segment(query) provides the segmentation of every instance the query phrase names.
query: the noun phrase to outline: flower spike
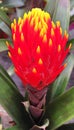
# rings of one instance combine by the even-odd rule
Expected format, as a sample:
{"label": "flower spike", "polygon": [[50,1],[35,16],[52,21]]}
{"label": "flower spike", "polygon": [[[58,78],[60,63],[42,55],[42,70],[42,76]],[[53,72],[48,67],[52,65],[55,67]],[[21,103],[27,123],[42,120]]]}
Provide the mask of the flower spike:
{"label": "flower spike", "polygon": [[61,73],[66,66],[68,64],[63,64],[64,60],[68,53],[71,47],[71,43],[68,48],[66,48],[66,44],[68,40],[68,35],[67,31],[64,32],[64,36],[63,37],[61,25],[60,21],[57,21],[55,24],[51,19],[50,14],[44,11],[39,8],[33,8],[32,10],[27,13],[24,14],[23,18],[19,17],[18,21],[17,22],[15,18],[11,26],[13,41],[13,47],[8,44],[8,42],[6,42],[7,46],[9,49],[9,50],[8,54],[12,61],[14,65],[17,75],[20,77],[24,84],[29,84],[34,88],[38,90],[41,90],[47,86],[55,80],[57,76]]}

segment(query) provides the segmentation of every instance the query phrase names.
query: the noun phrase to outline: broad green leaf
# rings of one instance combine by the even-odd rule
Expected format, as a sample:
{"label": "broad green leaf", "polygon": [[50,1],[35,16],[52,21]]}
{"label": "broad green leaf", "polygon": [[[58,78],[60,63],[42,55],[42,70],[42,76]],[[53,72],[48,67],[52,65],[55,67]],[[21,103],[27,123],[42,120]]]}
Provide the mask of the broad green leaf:
{"label": "broad green leaf", "polygon": [[0,19],[6,24],[10,27],[11,21],[5,12],[0,9]]}
{"label": "broad green leaf", "polygon": [[68,124],[64,125],[57,129],[58,130],[74,130],[74,123],[70,123],[72,124]]}
{"label": "broad green leaf", "polygon": [[46,108],[45,113],[45,117],[43,118],[47,119],[48,118],[50,122],[50,124],[47,130],[54,130],[61,126],[68,121],[70,121],[73,117],[74,119],[74,87],[72,87],[72,88],[68,90],[68,91],[61,95],[56,98],[56,99],[49,103],[49,104]]}
{"label": "broad green leaf", "polygon": [[55,6],[57,3],[56,1],[58,0],[47,0],[47,3],[44,10],[45,10],[51,14],[51,16],[52,16],[54,12]]}
{"label": "broad green leaf", "polygon": [[6,129],[3,130],[26,130],[24,126],[24,129],[17,125]]}
{"label": "broad green leaf", "polygon": [[2,74],[3,75],[9,80],[10,84],[11,84],[15,87],[13,88],[17,88],[16,84],[14,82],[7,72],[6,71],[2,66],[0,63],[0,71]]}
{"label": "broad green leaf", "polygon": [[[69,81],[71,74],[72,71],[74,66],[74,55],[70,54],[66,60],[65,62],[67,63],[67,67],[65,69],[55,81],[50,87],[52,88],[49,89],[50,93],[48,91],[47,100],[52,100],[58,96],[58,95],[62,94],[65,90]],[[49,97],[50,94],[50,99],[48,99]],[[51,90],[51,91],[50,92],[50,90]]]}
{"label": "broad green leaf", "polygon": [[25,9],[23,8],[18,8],[16,9],[17,17],[22,17],[24,15]]}
{"label": "broad green leaf", "polygon": [[19,7],[24,6],[24,4],[25,0],[24,1],[20,0],[16,0],[14,3],[14,0],[3,0],[3,1],[0,5],[0,6],[7,7]]}
{"label": "broad green leaf", "polygon": [[9,40],[7,39],[0,39],[0,52],[2,52],[8,50],[6,43],[6,41],[8,41],[10,45],[11,44],[13,43]]}
{"label": "broad green leaf", "polygon": [[11,30],[10,29],[5,23],[0,20],[0,29],[4,32],[9,36],[11,36]]}
{"label": "broad green leaf", "polygon": [[74,0],[70,0],[70,8],[73,9],[74,7]]}
{"label": "broad green leaf", "polygon": [[59,21],[61,22],[61,26],[63,30],[63,33],[65,29],[66,30],[68,31],[69,24],[70,16],[70,0],[58,0],[58,4],[56,4],[55,9],[53,16],[53,20],[54,22]]}
{"label": "broad green leaf", "polygon": [[[11,82],[10,78],[8,78],[7,74],[3,73],[3,70],[0,66],[0,103],[11,116],[16,123],[21,127],[26,128],[24,129],[29,130],[30,126],[31,126],[31,122],[29,118],[29,116],[24,107],[22,103],[24,101],[24,97],[19,93],[18,89],[17,89],[15,84],[12,83],[14,82]],[[4,71],[5,73],[5,70]]]}

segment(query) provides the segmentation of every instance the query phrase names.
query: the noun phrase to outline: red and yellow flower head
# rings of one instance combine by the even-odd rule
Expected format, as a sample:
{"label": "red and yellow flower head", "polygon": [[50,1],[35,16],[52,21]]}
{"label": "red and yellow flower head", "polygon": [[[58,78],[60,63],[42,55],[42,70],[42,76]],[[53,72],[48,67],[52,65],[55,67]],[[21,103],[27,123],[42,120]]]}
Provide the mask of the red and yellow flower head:
{"label": "red and yellow flower head", "polygon": [[19,77],[20,77],[24,84],[29,84],[34,88],[38,89],[39,90],[43,89],[45,87],[55,80],[55,79],[62,71],[65,68],[66,64],[63,65],[63,62],[70,48],[70,45],[67,49],[66,46],[66,44],[68,40],[68,35],[65,30],[65,32],[63,36],[62,33],[62,28],[60,27],[60,23],[58,20],[55,25],[54,23],[51,19],[49,14],[46,12],[45,12],[38,8],[35,8],[33,9],[27,13],[25,13],[23,18],[19,18],[17,23],[15,19],[14,18],[14,22],[11,25],[13,41],[13,46],[12,48],[9,44],[8,46],[9,50],[9,53],[8,53],[15,67],[15,71]]}

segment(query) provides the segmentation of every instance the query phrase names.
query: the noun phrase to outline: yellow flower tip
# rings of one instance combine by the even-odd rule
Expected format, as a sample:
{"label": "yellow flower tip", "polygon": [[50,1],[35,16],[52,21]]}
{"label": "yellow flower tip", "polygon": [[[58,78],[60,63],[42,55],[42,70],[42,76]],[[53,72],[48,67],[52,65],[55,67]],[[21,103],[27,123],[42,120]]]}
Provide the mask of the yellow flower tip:
{"label": "yellow flower tip", "polygon": [[66,29],[64,32],[64,35],[68,34],[67,33]]}
{"label": "yellow flower tip", "polygon": [[39,8],[36,8],[32,9],[32,11],[27,15],[29,15],[31,19],[30,24],[30,26],[33,26],[34,24],[35,27],[36,32],[39,28],[40,29],[45,26],[47,30],[47,25],[46,24],[49,19],[50,19],[50,15],[46,12],[43,11]]}
{"label": "yellow flower tip", "polygon": [[66,68],[67,64],[66,62],[64,65],[64,68]]}
{"label": "yellow flower tip", "polygon": [[21,41],[24,41],[24,36],[22,32],[21,35]]}
{"label": "yellow flower tip", "polygon": [[52,39],[50,37],[49,41],[48,45],[49,43],[49,46],[52,46]]}
{"label": "yellow flower tip", "polygon": [[40,32],[40,37],[43,37],[44,33],[44,32],[43,28]]}
{"label": "yellow flower tip", "polygon": [[28,19],[30,19],[32,14],[30,10],[28,13]]}
{"label": "yellow flower tip", "polygon": [[9,44],[7,40],[6,43],[7,47],[9,47]]}
{"label": "yellow flower tip", "polygon": [[11,24],[11,29],[14,29],[15,33],[16,31],[16,24],[12,23]]}
{"label": "yellow flower tip", "polygon": [[37,22],[34,28],[34,31],[38,31],[38,24]]}
{"label": "yellow flower tip", "polygon": [[20,34],[22,31],[22,24],[20,24],[19,29]]}
{"label": "yellow flower tip", "polygon": [[65,29],[64,36],[68,39],[69,36],[66,30]]}
{"label": "yellow flower tip", "polygon": [[41,22],[39,22],[39,26],[38,24],[40,31],[42,27],[42,26]]}
{"label": "yellow flower tip", "polygon": [[40,46],[38,44],[36,51],[38,53],[40,53]]}
{"label": "yellow flower tip", "polygon": [[47,32],[48,26],[45,22],[43,24],[42,22],[42,27],[45,32]]}
{"label": "yellow flower tip", "polygon": [[22,53],[22,52],[20,48],[18,48],[18,54],[21,55]]}
{"label": "yellow flower tip", "polygon": [[55,29],[51,28],[51,36],[54,36],[54,30]]}
{"label": "yellow flower tip", "polygon": [[47,37],[45,36],[47,31],[47,30],[44,26],[40,31],[40,37],[45,37],[43,36]]}
{"label": "yellow flower tip", "polygon": [[20,16],[18,20],[18,25],[21,24],[22,18]]}
{"label": "yellow flower tip", "polygon": [[43,63],[42,59],[40,58],[38,62],[39,65],[42,65]]}
{"label": "yellow flower tip", "polygon": [[58,52],[62,51],[61,50],[61,45],[58,45]]}
{"label": "yellow flower tip", "polygon": [[16,24],[16,19],[14,19],[14,24]]}
{"label": "yellow flower tip", "polygon": [[37,72],[36,68],[34,67],[32,70],[32,71],[35,75]]}
{"label": "yellow flower tip", "polygon": [[32,10],[32,14],[33,12],[34,14],[38,12],[41,12],[41,8],[33,8]]}
{"label": "yellow flower tip", "polygon": [[13,35],[13,39],[15,42],[15,32]]}
{"label": "yellow flower tip", "polygon": [[27,13],[24,13],[24,18],[23,16],[24,22],[28,17]]}
{"label": "yellow flower tip", "polygon": [[47,38],[46,33],[43,37],[43,42],[47,42]]}
{"label": "yellow flower tip", "polygon": [[43,30],[44,35],[46,32],[47,34],[47,28],[44,24],[43,27],[44,25]]}
{"label": "yellow flower tip", "polygon": [[14,23],[11,23],[11,29],[15,28],[14,27]]}
{"label": "yellow flower tip", "polygon": [[34,20],[35,18],[35,20],[36,25],[39,21],[39,17],[35,16]]}
{"label": "yellow flower tip", "polygon": [[12,57],[10,52],[8,52],[8,56],[11,58]]}
{"label": "yellow flower tip", "polygon": [[47,22],[50,18],[51,20],[50,14],[46,12],[45,13],[45,19]]}
{"label": "yellow flower tip", "polygon": [[56,24],[57,27],[60,27],[60,21],[57,21]]}
{"label": "yellow flower tip", "polygon": [[14,25],[14,30],[16,33],[16,25]]}
{"label": "yellow flower tip", "polygon": [[52,26],[55,30],[55,26],[56,27],[54,22],[52,20]]}
{"label": "yellow flower tip", "polygon": [[21,23],[22,26],[24,24],[24,20],[22,18]]}
{"label": "yellow flower tip", "polygon": [[70,50],[72,46],[72,43],[70,43],[69,48]]}
{"label": "yellow flower tip", "polygon": [[67,40],[69,38],[69,34],[67,32],[66,36]]}
{"label": "yellow flower tip", "polygon": [[33,26],[34,22],[34,18],[32,18],[32,20],[30,22],[30,26]]}
{"label": "yellow flower tip", "polygon": [[62,36],[62,28],[60,26],[60,33]]}

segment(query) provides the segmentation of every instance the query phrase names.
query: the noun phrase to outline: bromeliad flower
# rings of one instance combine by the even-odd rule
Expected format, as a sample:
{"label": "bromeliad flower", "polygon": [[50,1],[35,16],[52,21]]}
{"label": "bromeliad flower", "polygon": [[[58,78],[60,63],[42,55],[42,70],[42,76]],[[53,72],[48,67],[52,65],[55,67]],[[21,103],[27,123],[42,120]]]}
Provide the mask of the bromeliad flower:
{"label": "bromeliad flower", "polygon": [[62,28],[60,27],[60,23],[58,20],[55,25],[54,23],[51,19],[49,14],[46,12],[45,12],[38,8],[35,8],[30,11],[27,13],[29,14],[25,13],[23,18],[19,18],[17,23],[15,19],[14,18],[14,22],[11,25],[13,40],[13,47],[11,47],[8,43],[9,53],[8,53],[15,67],[15,71],[19,77],[20,77],[24,84],[28,84],[37,89],[37,90],[41,90],[55,80],[56,77],[62,72],[66,65],[65,63],[63,66],[63,62],[69,51],[71,45],[67,48],[66,49],[66,44],[68,39],[68,35],[65,30],[64,36],[62,33]]}

